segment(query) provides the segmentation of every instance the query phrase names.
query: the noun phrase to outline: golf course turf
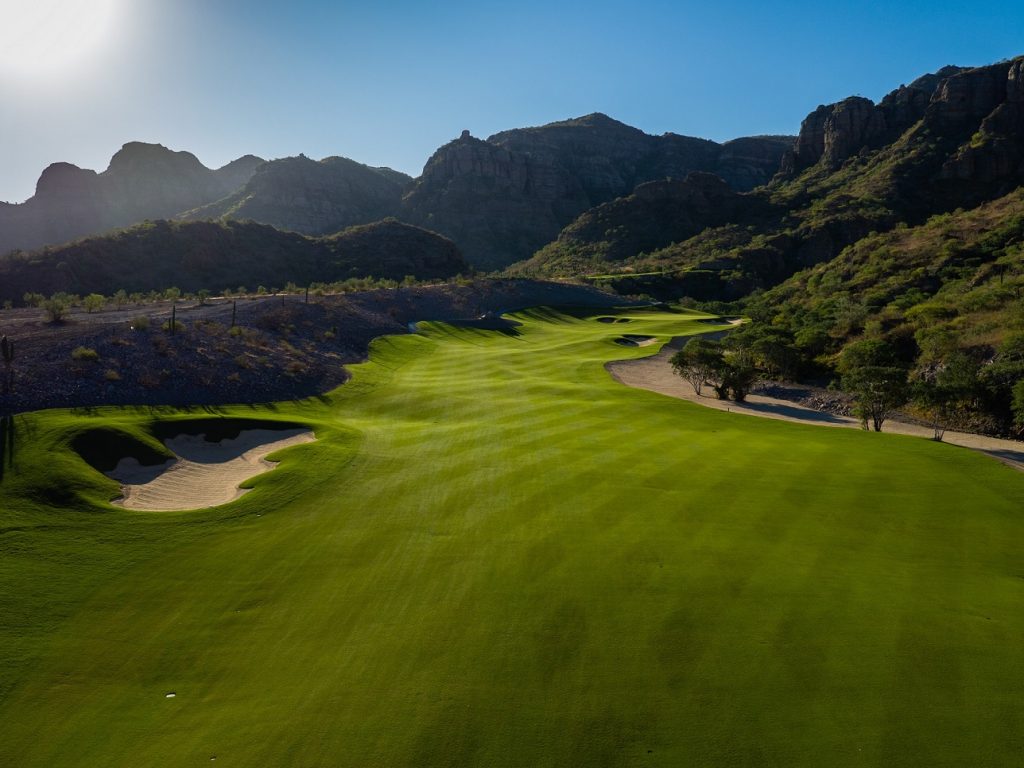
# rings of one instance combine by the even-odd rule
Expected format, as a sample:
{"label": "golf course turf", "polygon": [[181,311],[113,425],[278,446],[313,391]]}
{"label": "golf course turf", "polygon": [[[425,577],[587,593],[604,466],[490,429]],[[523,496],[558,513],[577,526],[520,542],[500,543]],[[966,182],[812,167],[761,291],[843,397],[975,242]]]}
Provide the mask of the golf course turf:
{"label": "golf course turf", "polygon": [[[613,314],[538,309],[515,314],[518,324],[499,331],[422,322],[415,335],[379,338],[350,381],[322,399],[191,411],[131,407],[17,415],[5,428],[0,489],[0,766],[221,766],[1019,766],[1024,754],[1024,476],[974,452],[915,438],[812,427],[725,413],[618,385],[602,367],[609,360],[650,355],[673,336],[716,330],[693,314],[624,309],[629,326],[598,321]],[[158,461],[170,423],[219,417],[310,426],[318,440],[271,455],[279,467],[248,482],[256,490],[225,506],[190,512],[132,512],[109,505],[119,487],[79,456],[83,435],[100,429]],[[623,331],[659,340],[646,348],[617,345]]]}

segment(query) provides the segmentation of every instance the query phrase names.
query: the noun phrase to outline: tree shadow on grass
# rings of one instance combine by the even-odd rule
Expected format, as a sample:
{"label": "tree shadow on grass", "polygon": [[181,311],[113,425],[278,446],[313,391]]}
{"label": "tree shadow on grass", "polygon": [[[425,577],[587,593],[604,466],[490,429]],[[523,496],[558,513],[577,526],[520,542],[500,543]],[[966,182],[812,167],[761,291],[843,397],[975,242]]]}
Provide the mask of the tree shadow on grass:
{"label": "tree shadow on grass", "polygon": [[749,411],[754,413],[779,416],[812,423],[846,425],[850,423],[847,419],[822,411],[816,411],[797,406],[789,406],[781,404],[765,403],[757,403],[745,401],[740,403],[736,403],[732,406],[738,411]]}
{"label": "tree shadow on grass", "polygon": [[16,426],[14,417],[10,415],[2,415],[0,418],[0,483],[2,483],[7,472],[14,469],[14,465],[16,442]]}

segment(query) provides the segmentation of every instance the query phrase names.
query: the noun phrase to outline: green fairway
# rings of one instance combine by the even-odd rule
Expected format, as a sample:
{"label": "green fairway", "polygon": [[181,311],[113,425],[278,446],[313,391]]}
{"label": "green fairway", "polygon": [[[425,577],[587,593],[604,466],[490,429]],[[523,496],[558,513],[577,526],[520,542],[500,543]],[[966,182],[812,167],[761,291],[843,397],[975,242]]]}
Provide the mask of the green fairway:
{"label": "green fairway", "polygon": [[183,513],[130,513],[107,504],[118,489],[70,448],[77,435],[102,426],[160,447],[149,431],[155,420],[210,417],[208,410],[100,409],[90,413],[46,412],[16,417],[0,490],[0,766],[20,767],[221,766],[1020,766],[1024,746],[1024,477],[981,454],[920,439],[798,425],[725,413],[618,385],[602,363],[658,351],[615,344],[621,333],[669,337],[714,329],[690,314],[631,310],[629,324],[538,309],[513,316],[522,324],[507,333],[425,322],[416,335],[378,339],[350,382],[324,398],[265,407],[226,407],[211,414],[311,425],[319,441],[286,450],[278,469],[250,482],[255,490],[227,507]]}

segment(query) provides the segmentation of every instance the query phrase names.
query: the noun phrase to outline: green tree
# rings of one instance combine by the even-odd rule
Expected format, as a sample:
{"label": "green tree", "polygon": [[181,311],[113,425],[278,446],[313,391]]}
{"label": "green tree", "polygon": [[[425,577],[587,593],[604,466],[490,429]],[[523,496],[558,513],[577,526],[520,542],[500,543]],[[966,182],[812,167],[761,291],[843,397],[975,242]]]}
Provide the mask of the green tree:
{"label": "green tree", "polygon": [[723,367],[724,360],[723,349],[719,342],[700,338],[696,338],[688,341],[683,348],[672,356],[670,363],[675,372],[691,384],[696,394],[700,397],[704,384],[714,384]]}
{"label": "green tree", "polygon": [[720,399],[724,399],[724,395],[730,394],[735,401],[743,403],[754,385],[762,378],[763,372],[754,353],[746,349],[741,349],[727,354],[723,360],[723,364],[719,372],[721,383]]}
{"label": "green tree", "polygon": [[1024,432],[1024,377],[1014,385],[1012,392],[1012,410],[1016,427]]}
{"label": "green tree", "polygon": [[976,397],[978,389],[978,365],[972,358],[960,351],[954,351],[938,364],[930,365],[919,371],[911,389],[911,399],[933,424],[933,440],[941,441],[950,422],[963,412]]}
{"label": "green tree", "polygon": [[864,366],[853,369],[842,377],[843,388],[855,397],[855,411],[865,430],[869,429],[869,421],[875,432],[881,432],[883,423],[888,419],[892,412],[907,402],[907,372],[904,368],[887,366]]}
{"label": "green tree", "polygon": [[95,292],[84,297],[83,301],[83,305],[89,315],[94,311],[101,309],[106,303],[105,297]]}
{"label": "green tree", "polygon": [[55,323],[62,322],[66,317],[72,305],[72,297],[65,293],[55,293],[50,298],[46,299],[42,302],[41,306],[50,322]]}
{"label": "green tree", "polygon": [[896,353],[892,346],[883,339],[871,338],[852,343],[845,348],[840,358],[839,369],[842,374],[842,387],[855,398],[855,410],[865,430],[870,426],[877,432],[882,431],[882,426],[894,410],[906,403],[909,395],[906,369],[899,365]]}

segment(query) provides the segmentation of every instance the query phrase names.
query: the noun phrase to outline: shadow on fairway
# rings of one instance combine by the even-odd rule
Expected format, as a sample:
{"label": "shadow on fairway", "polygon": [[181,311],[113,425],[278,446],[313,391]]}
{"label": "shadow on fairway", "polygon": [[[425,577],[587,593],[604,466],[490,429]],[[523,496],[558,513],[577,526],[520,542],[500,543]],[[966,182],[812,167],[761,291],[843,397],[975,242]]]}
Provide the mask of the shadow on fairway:
{"label": "shadow on fairway", "polygon": [[7,471],[13,469],[14,465],[16,438],[16,429],[14,417],[9,415],[0,416],[0,482],[2,482]]}
{"label": "shadow on fairway", "polygon": [[831,424],[848,424],[847,420],[826,412],[812,411],[806,408],[769,403],[756,403],[744,401],[733,405],[733,409],[737,411],[749,411],[764,414],[772,414],[807,422]]}

